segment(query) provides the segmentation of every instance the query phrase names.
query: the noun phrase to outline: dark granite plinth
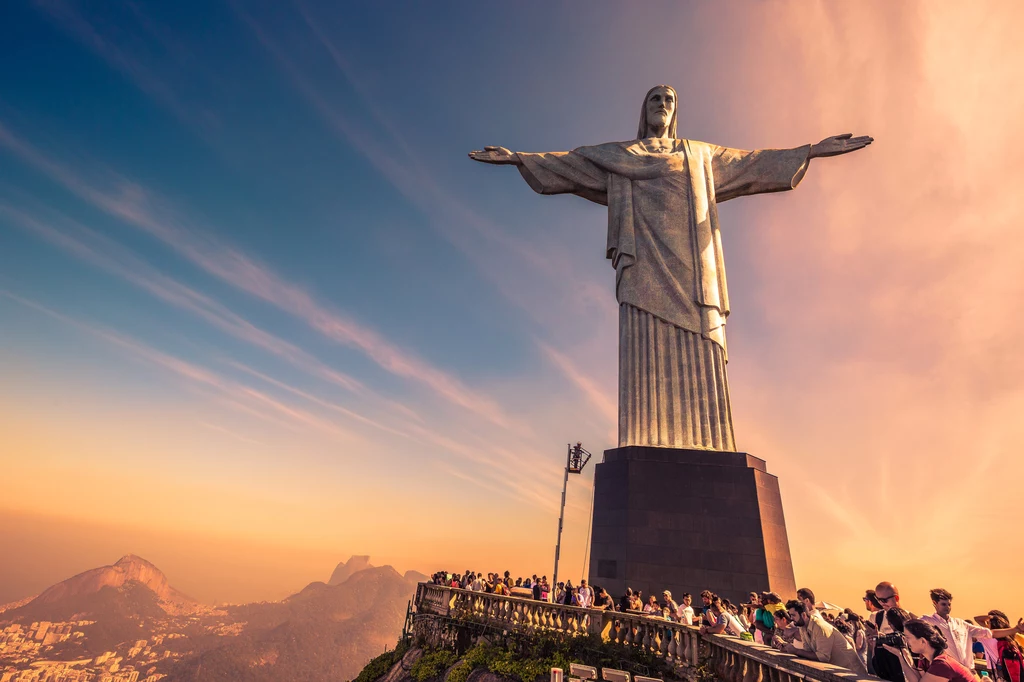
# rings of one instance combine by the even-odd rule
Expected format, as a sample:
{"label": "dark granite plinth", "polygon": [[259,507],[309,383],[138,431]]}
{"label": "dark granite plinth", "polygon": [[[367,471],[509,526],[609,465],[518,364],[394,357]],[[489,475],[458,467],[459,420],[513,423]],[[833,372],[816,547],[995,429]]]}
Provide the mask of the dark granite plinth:
{"label": "dark granite plinth", "polygon": [[592,584],[605,587],[616,600],[628,586],[659,598],[667,588],[677,600],[684,591],[692,593],[695,606],[700,606],[699,592],[707,588],[737,603],[745,602],[749,591],[773,590],[785,598],[793,596],[796,588],[777,477],[767,473],[764,460],[742,453],[636,446],[606,450],[602,463],[596,465],[591,558],[588,575]]}

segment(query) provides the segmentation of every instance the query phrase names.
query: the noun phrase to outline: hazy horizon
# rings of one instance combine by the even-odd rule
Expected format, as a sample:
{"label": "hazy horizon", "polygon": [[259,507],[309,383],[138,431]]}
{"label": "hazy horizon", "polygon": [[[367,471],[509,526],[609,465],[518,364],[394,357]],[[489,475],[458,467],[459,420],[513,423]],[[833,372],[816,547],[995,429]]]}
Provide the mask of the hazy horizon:
{"label": "hazy horizon", "polygon": [[[1024,616],[1024,595],[1013,589],[1024,550],[1016,506],[1024,426],[1024,322],[1014,313],[1024,292],[1024,167],[1016,161],[1016,130],[1024,115],[1024,53],[1014,32],[1024,8],[1014,3],[784,1],[625,5],[585,3],[341,8],[313,0],[81,6],[68,0],[5,4],[0,17],[0,105],[0,464],[5,485],[0,510],[0,603],[26,597],[76,573],[135,553],[154,563],[184,592],[207,602],[278,599],[329,573],[352,553],[400,570],[496,570],[551,575],[565,444],[578,441],[597,455],[615,445],[617,312],[613,272],[604,258],[606,212],[575,197],[538,197],[512,169],[473,164],[465,153],[486,145],[547,152],[633,137],[642,96],[655,83],[672,83],[679,92],[679,135],[739,148],[793,147],[845,132],[873,135],[874,145],[847,158],[814,160],[796,191],[728,202],[720,210],[732,310],[728,325],[730,382],[738,448],[763,459],[780,482],[797,580],[824,599],[860,610],[862,590],[891,579],[915,612],[930,611],[927,590],[941,586],[955,594],[954,613],[967,618],[993,608]],[[582,573],[594,464],[569,486],[560,576]]]}

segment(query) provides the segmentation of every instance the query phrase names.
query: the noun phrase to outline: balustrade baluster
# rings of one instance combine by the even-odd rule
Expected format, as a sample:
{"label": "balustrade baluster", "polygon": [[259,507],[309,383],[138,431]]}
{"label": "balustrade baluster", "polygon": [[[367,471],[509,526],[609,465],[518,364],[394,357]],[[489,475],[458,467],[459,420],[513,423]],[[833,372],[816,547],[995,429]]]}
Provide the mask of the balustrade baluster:
{"label": "balustrade baluster", "polygon": [[763,667],[761,663],[752,659],[745,658],[744,661],[745,667],[743,677],[743,682],[762,682],[762,673]]}

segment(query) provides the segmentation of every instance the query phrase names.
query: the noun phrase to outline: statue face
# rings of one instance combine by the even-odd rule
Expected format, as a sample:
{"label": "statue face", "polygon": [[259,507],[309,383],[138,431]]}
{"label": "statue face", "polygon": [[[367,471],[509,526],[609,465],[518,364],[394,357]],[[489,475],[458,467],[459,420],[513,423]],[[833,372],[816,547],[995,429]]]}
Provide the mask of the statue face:
{"label": "statue face", "polygon": [[646,103],[646,110],[648,126],[657,127],[664,127],[668,125],[671,120],[676,108],[676,98],[675,94],[671,89],[663,87],[657,87],[649,96]]}

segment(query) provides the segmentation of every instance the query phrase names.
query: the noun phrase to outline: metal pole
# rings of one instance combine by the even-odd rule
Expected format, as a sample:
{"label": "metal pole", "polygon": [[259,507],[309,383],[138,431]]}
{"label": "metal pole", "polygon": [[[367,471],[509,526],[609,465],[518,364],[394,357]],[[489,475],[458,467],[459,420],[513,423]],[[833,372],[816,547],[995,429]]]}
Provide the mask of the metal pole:
{"label": "metal pole", "polygon": [[549,589],[549,601],[553,603],[555,591],[557,587],[558,567],[560,552],[560,547],[563,524],[567,485],[572,448],[571,444],[568,445],[567,458],[564,477],[559,519],[558,524],[558,529],[552,582]]}

